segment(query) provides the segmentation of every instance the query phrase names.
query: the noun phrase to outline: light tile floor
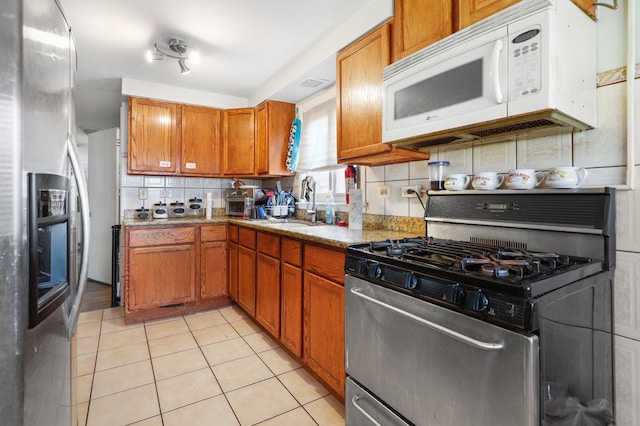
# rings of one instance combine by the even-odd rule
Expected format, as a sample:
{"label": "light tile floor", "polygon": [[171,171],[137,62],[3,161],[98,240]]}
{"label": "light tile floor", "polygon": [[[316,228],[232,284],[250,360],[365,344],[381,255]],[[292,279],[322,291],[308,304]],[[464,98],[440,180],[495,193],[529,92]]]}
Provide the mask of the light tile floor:
{"label": "light tile floor", "polygon": [[79,417],[86,420],[85,426],[115,425],[164,426],[233,425],[297,426],[314,425],[327,426],[344,425],[344,406],[292,359],[235,304],[223,308],[200,313],[135,324],[125,325],[123,308],[112,308],[81,313],[78,329],[78,379]]}

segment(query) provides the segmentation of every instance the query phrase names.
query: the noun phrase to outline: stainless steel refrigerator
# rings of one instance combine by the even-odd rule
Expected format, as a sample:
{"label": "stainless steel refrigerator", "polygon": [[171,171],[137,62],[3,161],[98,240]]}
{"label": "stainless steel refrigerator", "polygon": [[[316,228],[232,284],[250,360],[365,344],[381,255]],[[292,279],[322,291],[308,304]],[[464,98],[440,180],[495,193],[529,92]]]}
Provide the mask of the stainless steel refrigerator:
{"label": "stainless steel refrigerator", "polygon": [[70,425],[78,421],[73,413],[72,384],[73,368],[72,343],[86,280],[89,227],[86,185],[76,150],[73,87],[76,63],[74,43],[69,26],[58,3],[53,0],[1,0],[0,5],[0,423],[4,425]]}

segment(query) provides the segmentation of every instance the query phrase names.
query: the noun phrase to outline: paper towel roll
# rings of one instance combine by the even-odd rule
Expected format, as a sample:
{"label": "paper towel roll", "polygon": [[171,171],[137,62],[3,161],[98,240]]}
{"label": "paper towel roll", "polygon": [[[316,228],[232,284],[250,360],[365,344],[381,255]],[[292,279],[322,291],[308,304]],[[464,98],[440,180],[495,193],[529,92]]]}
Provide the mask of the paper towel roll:
{"label": "paper towel roll", "polygon": [[211,219],[212,217],[212,194],[213,193],[210,192],[206,193],[205,205],[206,213],[206,219]]}
{"label": "paper towel roll", "polygon": [[348,227],[352,230],[362,230],[362,209],[363,197],[361,189],[350,189],[349,192],[349,222]]}

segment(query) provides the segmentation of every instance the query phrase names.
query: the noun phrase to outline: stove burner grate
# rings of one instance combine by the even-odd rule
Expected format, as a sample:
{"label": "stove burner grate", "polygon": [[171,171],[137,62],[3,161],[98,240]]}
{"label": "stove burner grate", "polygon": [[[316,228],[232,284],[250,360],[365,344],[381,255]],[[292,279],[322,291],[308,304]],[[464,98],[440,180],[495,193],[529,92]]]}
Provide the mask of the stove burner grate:
{"label": "stove burner grate", "polygon": [[494,246],[475,241],[460,241],[418,237],[408,239],[371,242],[368,247],[370,252],[384,254],[397,259],[419,264],[423,264],[441,269],[466,273],[482,277],[508,281],[515,283],[557,270],[571,264],[570,258],[556,253],[547,253],[535,252],[509,245]]}

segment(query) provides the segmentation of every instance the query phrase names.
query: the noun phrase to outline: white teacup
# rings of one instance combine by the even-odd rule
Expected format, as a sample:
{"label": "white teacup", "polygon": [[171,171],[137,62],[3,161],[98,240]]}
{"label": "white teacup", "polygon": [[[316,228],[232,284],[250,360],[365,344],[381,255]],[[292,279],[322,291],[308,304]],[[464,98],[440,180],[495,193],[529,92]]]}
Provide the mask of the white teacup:
{"label": "white teacup", "polygon": [[499,174],[496,172],[480,172],[474,176],[472,183],[473,188],[480,190],[491,190],[496,189],[501,186],[504,181],[504,176]]}
{"label": "white teacup", "polygon": [[452,175],[447,175],[445,181],[444,185],[447,190],[463,190],[467,189],[471,180],[470,176],[463,174],[450,174]]}
{"label": "white teacup", "polygon": [[546,186],[553,188],[573,188],[579,186],[584,180],[587,177],[588,173],[586,169],[578,167],[556,167],[550,169],[547,176]]}
{"label": "white teacup", "polygon": [[533,169],[515,169],[510,172],[506,180],[506,184],[508,188],[513,189],[532,189],[540,185],[545,177],[545,173],[541,172],[537,172]]}

